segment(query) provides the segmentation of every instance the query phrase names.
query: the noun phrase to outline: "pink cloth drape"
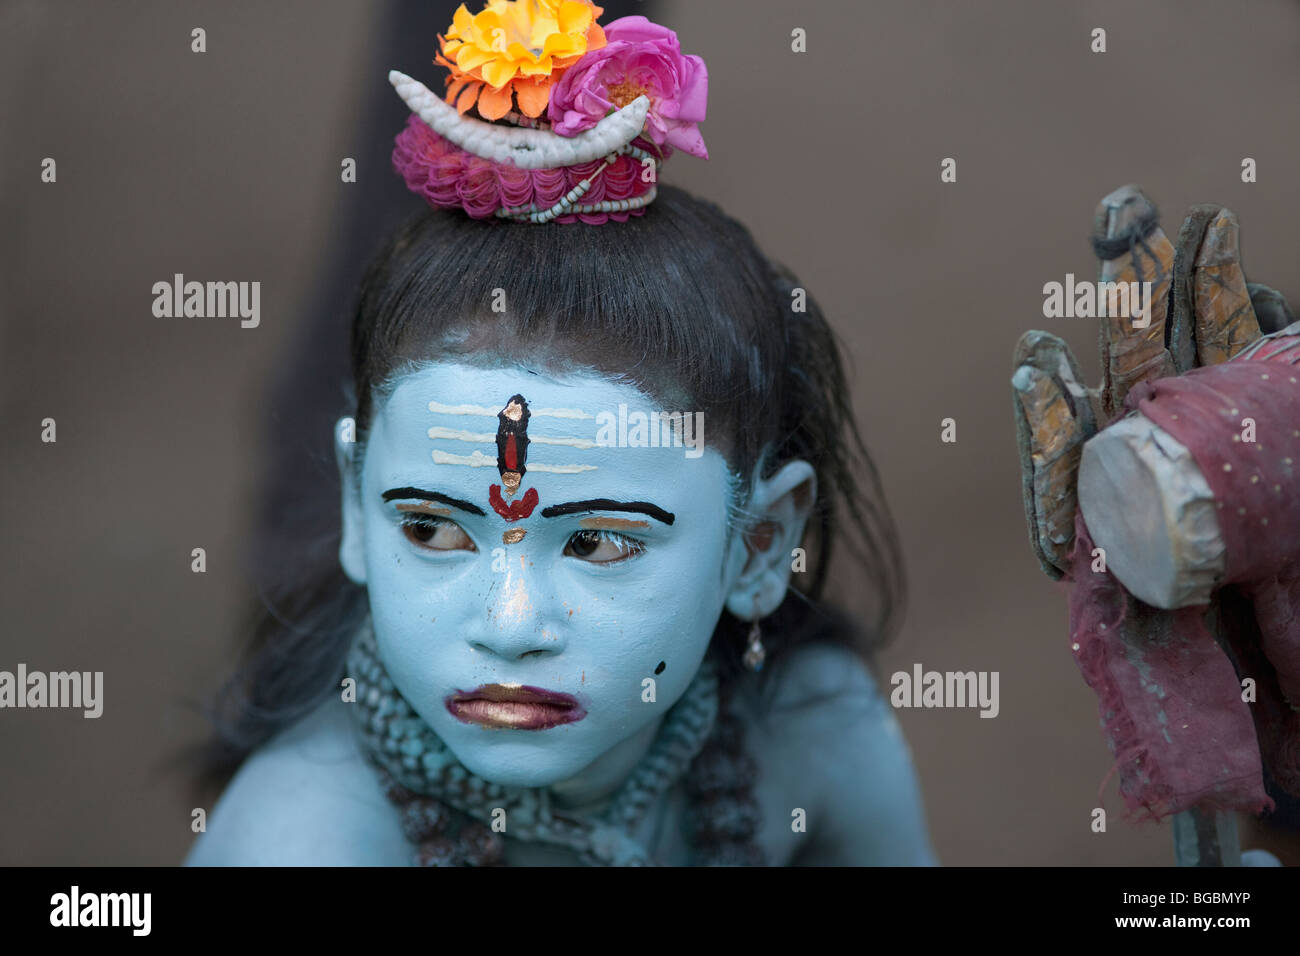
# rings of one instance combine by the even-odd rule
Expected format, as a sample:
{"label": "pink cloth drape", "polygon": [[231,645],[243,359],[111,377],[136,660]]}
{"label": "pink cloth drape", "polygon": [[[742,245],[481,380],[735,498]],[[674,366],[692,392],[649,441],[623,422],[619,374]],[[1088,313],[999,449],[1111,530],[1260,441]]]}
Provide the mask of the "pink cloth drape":
{"label": "pink cloth drape", "polygon": [[[1071,645],[1085,679],[1099,697],[1102,725],[1118,764],[1121,793],[1131,814],[1159,819],[1194,806],[1256,813],[1272,807],[1263,789],[1262,762],[1285,791],[1300,794],[1300,515],[1300,338],[1280,333],[1278,338],[1234,361],[1139,385],[1128,395],[1125,408],[1141,412],[1187,447],[1215,495],[1225,547],[1225,584],[1234,586],[1245,615],[1224,611],[1220,645],[1206,625],[1206,606],[1161,612],[1130,596],[1110,573],[1091,571],[1093,543],[1081,514],[1077,517],[1069,602]],[[1243,701],[1242,678],[1255,680],[1256,702]]]}

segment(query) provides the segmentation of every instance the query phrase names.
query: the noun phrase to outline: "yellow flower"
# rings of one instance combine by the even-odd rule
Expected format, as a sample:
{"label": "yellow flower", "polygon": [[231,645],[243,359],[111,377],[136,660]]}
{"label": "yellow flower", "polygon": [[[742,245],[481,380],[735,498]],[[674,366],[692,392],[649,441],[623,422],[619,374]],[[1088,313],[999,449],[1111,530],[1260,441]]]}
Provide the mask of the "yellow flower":
{"label": "yellow flower", "polygon": [[545,111],[552,82],[585,53],[605,46],[604,30],[595,21],[604,10],[588,0],[489,0],[481,12],[472,16],[463,4],[455,12],[453,23],[445,37],[439,36],[441,51],[434,60],[450,69],[446,99],[462,113],[476,105],[483,118],[500,119],[515,105],[525,116],[538,117]]}

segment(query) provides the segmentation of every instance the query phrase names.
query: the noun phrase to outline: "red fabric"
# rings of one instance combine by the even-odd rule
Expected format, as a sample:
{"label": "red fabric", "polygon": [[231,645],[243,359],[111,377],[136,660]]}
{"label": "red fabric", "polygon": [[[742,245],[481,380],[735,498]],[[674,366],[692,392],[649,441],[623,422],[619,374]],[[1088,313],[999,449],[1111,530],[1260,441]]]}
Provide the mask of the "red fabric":
{"label": "red fabric", "polygon": [[1076,516],[1076,541],[1069,609],[1072,648],[1085,680],[1098,696],[1102,725],[1120,772],[1120,791],[1131,814],[1159,819],[1195,805],[1257,812],[1272,806],[1263,789],[1260,754],[1248,705],[1241,701],[1241,690],[1231,664],[1201,621],[1202,608],[1188,608],[1168,613],[1149,607],[1127,593],[1110,572],[1091,571],[1093,544],[1081,514]]}
{"label": "red fabric", "polygon": [[[1125,408],[1139,411],[1186,445],[1215,495],[1225,547],[1225,578],[1249,604],[1244,617],[1234,614],[1231,595],[1223,604],[1225,648],[1217,643],[1205,623],[1205,607],[1166,612],[1149,607],[1127,593],[1111,574],[1091,571],[1093,543],[1081,515],[1077,516],[1070,602],[1071,642],[1086,681],[1099,696],[1103,728],[1118,762],[1123,795],[1130,813],[1160,818],[1195,806],[1255,813],[1271,807],[1262,785],[1261,756],[1282,789],[1300,795],[1300,532],[1300,371],[1295,365],[1300,351],[1270,344],[1248,358],[1138,385],[1128,395]],[[1241,676],[1256,680],[1257,702],[1245,704],[1233,659]],[[1246,418],[1254,419],[1255,441],[1242,441]]]}

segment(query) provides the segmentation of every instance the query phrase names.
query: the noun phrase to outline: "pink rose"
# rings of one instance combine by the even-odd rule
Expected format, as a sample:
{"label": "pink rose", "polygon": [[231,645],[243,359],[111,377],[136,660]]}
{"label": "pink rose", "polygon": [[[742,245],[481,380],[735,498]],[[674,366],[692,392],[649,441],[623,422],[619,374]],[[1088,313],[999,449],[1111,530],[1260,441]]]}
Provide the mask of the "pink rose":
{"label": "pink rose", "polygon": [[548,116],[557,135],[572,136],[594,126],[600,119],[644,93],[651,100],[644,134],[657,145],[675,147],[702,158],[709,158],[697,124],[705,119],[707,104],[707,69],[701,57],[682,55],[676,33],[641,16],[629,16],[614,21],[605,27],[606,46],[587,53],[565,71],[549,92]]}

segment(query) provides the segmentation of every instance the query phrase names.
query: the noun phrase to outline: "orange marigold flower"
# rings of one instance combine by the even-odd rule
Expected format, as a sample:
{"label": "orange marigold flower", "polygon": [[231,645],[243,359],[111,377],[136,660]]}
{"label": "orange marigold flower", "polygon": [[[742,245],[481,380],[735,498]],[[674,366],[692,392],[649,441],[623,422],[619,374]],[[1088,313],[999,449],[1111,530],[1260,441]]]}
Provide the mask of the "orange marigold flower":
{"label": "orange marigold flower", "polygon": [[463,114],[474,105],[482,117],[491,120],[500,119],[514,107],[525,116],[540,117],[546,110],[551,84],[587,52],[605,47],[605,33],[596,20],[604,11],[589,0],[488,0],[485,9],[472,16],[463,4],[455,12],[453,23],[446,36],[438,35],[441,51],[434,60],[451,71],[445,100]]}

